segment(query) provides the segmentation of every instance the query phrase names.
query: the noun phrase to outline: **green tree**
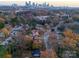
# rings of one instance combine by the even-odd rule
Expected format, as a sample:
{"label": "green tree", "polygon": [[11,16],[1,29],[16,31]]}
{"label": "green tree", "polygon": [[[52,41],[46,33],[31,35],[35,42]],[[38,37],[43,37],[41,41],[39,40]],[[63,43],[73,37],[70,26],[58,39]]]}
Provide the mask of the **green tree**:
{"label": "green tree", "polygon": [[31,28],[35,28],[35,27],[37,23],[37,21],[33,19],[34,20],[27,21],[27,23]]}
{"label": "green tree", "polygon": [[12,25],[16,25],[19,24],[19,21],[17,17],[13,18],[12,18],[10,22],[11,22]]}
{"label": "green tree", "polygon": [[4,58],[5,55],[7,51],[5,47],[1,45],[0,46],[0,58]]}
{"label": "green tree", "polygon": [[5,24],[4,26],[4,23],[0,22],[0,29],[4,28]]}

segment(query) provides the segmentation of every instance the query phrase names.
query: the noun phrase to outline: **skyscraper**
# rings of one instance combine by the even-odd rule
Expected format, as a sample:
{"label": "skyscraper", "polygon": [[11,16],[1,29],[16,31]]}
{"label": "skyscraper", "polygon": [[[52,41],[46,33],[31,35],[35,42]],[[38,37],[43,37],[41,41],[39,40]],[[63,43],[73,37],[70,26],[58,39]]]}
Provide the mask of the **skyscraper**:
{"label": "skyscraper", "polygon": [[33,1],[32,6],[36,6],[35,1],[34,3]]}
{"label": "skyscraper", "polygon": [[29,6],[31,6],[31,1],[29,1]]}

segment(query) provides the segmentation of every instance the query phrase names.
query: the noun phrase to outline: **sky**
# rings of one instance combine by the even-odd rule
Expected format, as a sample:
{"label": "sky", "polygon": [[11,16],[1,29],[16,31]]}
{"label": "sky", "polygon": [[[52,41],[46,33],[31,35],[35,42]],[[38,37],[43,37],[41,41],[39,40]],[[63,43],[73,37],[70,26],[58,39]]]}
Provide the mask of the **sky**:
{"label": "sky", "polygon": [[39,4],[46,2],[50,4],[50,5],[59,6],[68,6],[75,7],[79,7],[79,0],[4,0],[0,0],[0,5],[10,5],[14,3],[18,4],[19,5],[25,5],[25,2],[28,1],[26,2],[30,1],[38,3],[41,3]]}

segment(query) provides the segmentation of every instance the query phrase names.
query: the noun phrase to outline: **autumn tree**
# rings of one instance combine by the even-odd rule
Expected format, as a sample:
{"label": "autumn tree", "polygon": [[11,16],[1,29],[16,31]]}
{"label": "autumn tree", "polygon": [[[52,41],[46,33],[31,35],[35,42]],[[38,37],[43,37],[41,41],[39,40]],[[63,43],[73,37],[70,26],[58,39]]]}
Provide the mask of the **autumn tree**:
{"label": "autumn tree", "polygon": [[32,46],[33,49],[40,49],[42,46],[42,41],[38,39],[36,40],[34,40]]}

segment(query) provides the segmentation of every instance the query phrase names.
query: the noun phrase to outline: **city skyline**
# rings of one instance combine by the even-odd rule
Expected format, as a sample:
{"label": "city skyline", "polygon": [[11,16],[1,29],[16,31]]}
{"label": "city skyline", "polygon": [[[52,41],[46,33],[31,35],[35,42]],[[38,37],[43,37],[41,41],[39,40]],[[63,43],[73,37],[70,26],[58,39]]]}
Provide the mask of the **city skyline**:
{"label": "city skyline", "polygon": [[66,6],[75,7],[79,7],[79,0],[39,0],[41,1],[35,0],[19,0],[21,1],[17,0],[6,0],[8,1],[4,0],[0,0],[0,5],[11,5],[15,3],[15,4],[20,5],[25,5],[25,2],[32,1],[30,2],[40,3],[41,4],[45,2],[51,4],[49,5],[60,6]]}

